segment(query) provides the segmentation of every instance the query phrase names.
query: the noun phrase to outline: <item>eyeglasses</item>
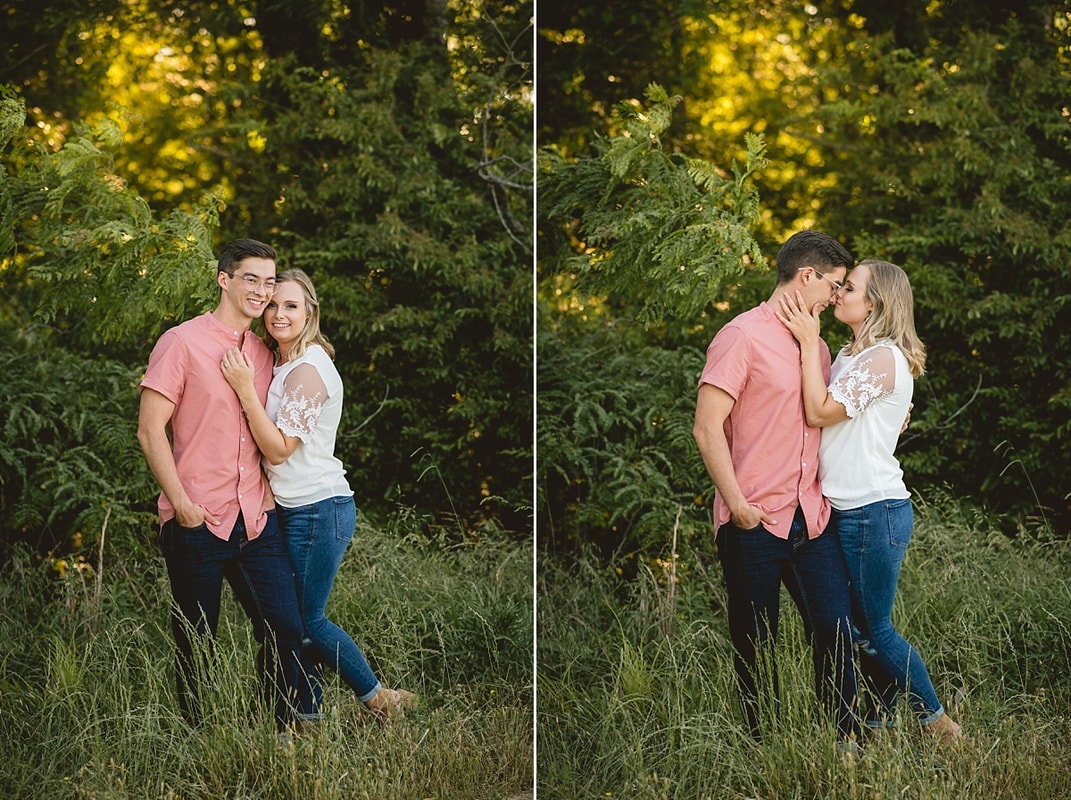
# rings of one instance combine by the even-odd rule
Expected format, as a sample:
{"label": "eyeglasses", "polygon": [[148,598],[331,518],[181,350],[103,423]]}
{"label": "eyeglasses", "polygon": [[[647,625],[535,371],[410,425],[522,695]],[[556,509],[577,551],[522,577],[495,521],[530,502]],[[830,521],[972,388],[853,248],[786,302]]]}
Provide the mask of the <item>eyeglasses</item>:
{"label": "eyeglasses", "polygon": [[256,276],[248,274],[244,274],[237,276],[231,273],[227,273],[230,278],[239,277],[245,284],[246,288],[251,291],[255,291],[262,287],[269,294],[274,292],[276,287],[276,281],[274,278],[261,281]]}
{"label": "eyeglasses", "polygon": [[[832,284],[834,288],[834,293],[838,292],[842,289],[842,285],[815,268],[810,267],[817,275]],[[799,268],[799,272],[808,267]]]}

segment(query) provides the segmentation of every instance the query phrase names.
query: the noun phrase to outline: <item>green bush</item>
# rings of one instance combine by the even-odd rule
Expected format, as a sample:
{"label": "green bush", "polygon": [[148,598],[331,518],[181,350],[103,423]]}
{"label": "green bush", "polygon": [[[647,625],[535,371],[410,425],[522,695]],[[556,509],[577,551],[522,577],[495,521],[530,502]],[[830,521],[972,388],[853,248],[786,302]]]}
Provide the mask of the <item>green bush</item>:
{"label": "green bush", "polygon": [[837,100],[820,108],[817,117],[838,149],[830,152],[839,178],[822,205],[824,225],[847,236],[857,257],[882,257],[904,266],[913,282],[919,333],[929,350],[928,373],[916,387],[912,429],[902,442],[902,459],[911,484],[952,485],[1010,518],[1006,533],[1047,522],[1063,535],[1070,530],[1071,453],[1071,308],[1066,287],[1071,250],[1069,170],[1067,20],[1039,8],[1036,13],[1006,22],[947,31],[941,39],[909,49],[896,47],[889,36],[858,34],[848,43],[845,59],[823,71],[831,83],[845,87]]}
{"label": "green bush", "polygon": [[0,360],[5,376],[5,401],[0,404],[0,542],[29,542],[41,552],[57,549],[64,556],[93,558],[94,549],[106,539],[131,554],[144,553],[144,539],[155,526],[155,498],[159,490],[146,467],[136,436],[140,371],[106,359],[97,359],[89,366],[85,358],[51,345],[49,333],[40,330],[21,334],[10,331],[0,347]]}

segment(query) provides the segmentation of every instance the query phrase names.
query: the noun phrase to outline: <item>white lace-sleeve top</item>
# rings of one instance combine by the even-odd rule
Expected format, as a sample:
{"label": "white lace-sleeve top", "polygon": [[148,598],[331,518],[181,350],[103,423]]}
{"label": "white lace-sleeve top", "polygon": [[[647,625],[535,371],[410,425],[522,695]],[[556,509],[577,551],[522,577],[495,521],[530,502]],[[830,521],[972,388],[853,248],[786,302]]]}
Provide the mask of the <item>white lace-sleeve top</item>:
{"label": "white lace-sleeve top", "polygon": [[841,352],[832,365],[829,388],[832,398],[844,406],[849,420],[823,428],[819,453],[819,471],[823,492],[837,511],[851,509],[886,499],[902,499],[911,496],[903,480],[903,473],[894,452],[913,395],[913,379],[906,358],[897,346],[890,341],[877,344],[854,356]]}
{"label": "white lace-sleeve top", "polygon": [[334,454],[335,441],[341,417],[343,394],[342,380],[330,358],[320,345],[310,345],[299,359],[275,367],[266,402],[267,414],[284,434],[298,438],[302,441],[287,460],[274,467],[265,458],[263,465],[278,504],[289,509],[318,502],[332,497],[352,495],[342,463]]}

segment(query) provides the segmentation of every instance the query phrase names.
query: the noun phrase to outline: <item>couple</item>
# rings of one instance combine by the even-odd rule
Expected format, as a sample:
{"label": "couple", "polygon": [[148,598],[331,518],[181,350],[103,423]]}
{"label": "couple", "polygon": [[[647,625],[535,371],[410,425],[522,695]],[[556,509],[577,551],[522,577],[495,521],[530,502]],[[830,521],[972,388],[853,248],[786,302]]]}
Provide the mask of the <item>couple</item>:
{"label": "couple", "polygon": [[[716,486],[714,518],[720,560],[727,588],[729,625],[745,713],[753,737],[760,739],[757,653],[772,646],[777,633],[780,586],[783,581],[801,614],[812,646],[818,699],[835,717],[840,738],[850,749],[859,732],[853,643],[858,646],[860,668],[866,685],[864,728],[893,727],[897,696],[905,694],[925,733],[947,743],[962,734],[941,705],[920,655],[892,626],[891,615],[900,568],[912,534],[913,511],[894,449],[909,416],[914,379],[923,373],[926,353],[914,330],[912,290],[902,269],[884,261],[864,260],[847,275],[853,259],[846,249],[825,233],[804,230],[792,236],[777,254],[777,285],[769,300],[731,320],[711,341],[698,392],[694,434],[706,467]],[[829,349],[819,337],[819,314],[832,302],[836,318],[850,327],[853,335],[831,366]]]}
{"label": "couple", "polygon": [[[227,243],[220,254],[216,279],[221,291],[217,308],[165,332],[154,346],[141,387],[138,439],[159,486],[160,538],[173,594],[172,627],[176,643],[178,696],[184,715],[195,725],[203,718],[199,685],[205,673],[204,655],[217,629],[224,578],[253,624],[265,696],[279,731],[313,725],[323,718],[323,665],[331,666],[371,712],[386,720],[414,704],[411,693],[384,688],[351,637],[324,616],[325,606],[344,553],[354,533],[357,516],[353,496],[333,448],[341,414],[343,384],[332,361],[335,352],[319,331],[319,307],[313,286],[305,272],[290,269],[276,276],[276,253],[271,246],[248,238]],[[264,315],[265,330],[261,339],[251,332],[252,321]]]}

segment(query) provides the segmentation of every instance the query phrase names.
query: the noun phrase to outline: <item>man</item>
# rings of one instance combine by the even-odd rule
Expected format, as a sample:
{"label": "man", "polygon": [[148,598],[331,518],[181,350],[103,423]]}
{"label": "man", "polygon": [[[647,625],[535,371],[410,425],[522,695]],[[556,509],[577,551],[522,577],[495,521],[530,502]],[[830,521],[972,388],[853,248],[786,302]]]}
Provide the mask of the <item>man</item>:
{"label": "man", "polygon": [[154,346],[141,387],[138,439],[162,491],[159,500],[161,543],[173,594],[172,626],[177,650],[177,683],[181,707],[190,723],[199,724],[203,715],[197,675],[203,674],[205,649],[215,635],[220,611],[222,583],[226,578],[253,625],[260,648],[258,660],[265,693],[280,732],[293,720],[292,695],[297,684],[302,631],[291,567],[276,518],[273,499],[260,469],[260,456],[237,397],[221,372],[221,362],[229,347],[238,346],[255,364],[257,391],[263,403],[272,376],[273,358],[264,343],[250,329],[252,321],[261,316],[274,291],[276,252],[268,244],[242,238],[226,245],[219,255],[217,279],[221,292],[217,308],[165,332]]}
{"label": "man", "polygon": [[[698,390],[694,436],[715,488],[714,520],[717,545],[727,589],[730,634],[734,647],[737,678],[749,727],[756,740],[761,738],[756,670],[757,650],[766,651],[771,664],[778,623],[780,585],[783,581],[802,616],[813,653],[817,694],[822,704],[833,714],[841,737],[848,741],[856,732],[856,682],[852,659],[848,581],[841,551],[833,532],[824,533],[831,509],[822,493],[817,470],[820,429],[807,426],[802,402],[800,350],[794,338],[775,316],[781,295],[801,293],[808,308],[829,305],[853,260],[847,250],[828,235],[813,230],[793,234],[777,254],[777,284],[769,300],[731,320],[712,340]],[[822,343],[822,365],[827,381],[830,368],[830,350]],[[778,690],[776,669],[771,676],[775,698]]]}

